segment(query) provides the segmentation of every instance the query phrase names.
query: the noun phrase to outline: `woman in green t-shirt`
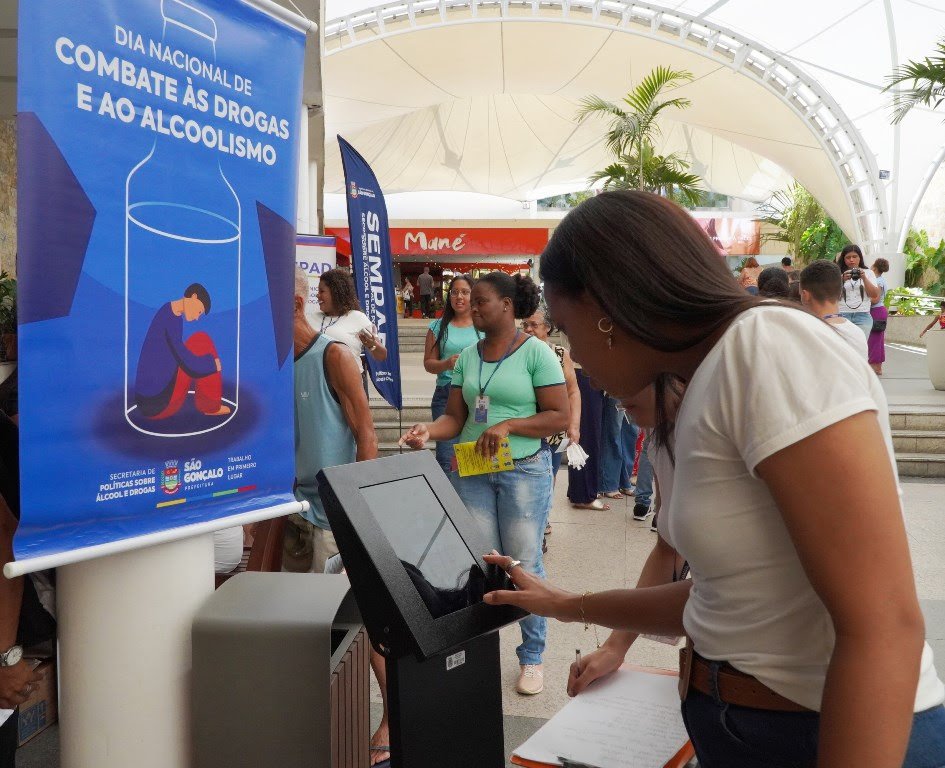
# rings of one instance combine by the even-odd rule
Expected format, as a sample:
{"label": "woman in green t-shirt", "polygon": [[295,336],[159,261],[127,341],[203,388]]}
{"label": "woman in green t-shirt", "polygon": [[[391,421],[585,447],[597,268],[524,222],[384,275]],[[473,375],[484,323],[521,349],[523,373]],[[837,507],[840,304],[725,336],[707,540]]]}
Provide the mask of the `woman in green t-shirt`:
{"label": "woman in green t-shirt", "polygon": [[[450,472],[450,480],[485,535],[487,546],[513,555],[530,572],[544,578],[541,545],[552,489],[550,453],[541,447],[541,439],[568,428],[569,407],[561,364],[550,347],[516,328],[516,320],[531,316],[539,305],[540,291],[531,278],[494,272],[480,279],[472,288],[471,303],[474,328],[485,336],[479,343],[462,351],[453,366],[451,389],[445,413],[432,423],[414,425],[400,441],[412,448],[422,448],[428,440],[448,440],[459,436],[460,442],[475,442],[478,453],[489,458],[497,454],[502,440],[509,439],[514,469],[460,478],[458,471]],[[515,690],[526,695],[539,693],[543,686],[542,662],[547,620],[531,615],[521,622],[523,642],[517,650],[521,671]]]}
{"label": "woman in green t-shirt", "polygon": [[[474,327],[471,312],[471,295],[473,280],[469,275],[461,274],[453,277],[448,290],[449,299],[442,318],[431,321],[426,337],[424,359],[424,367],[427,372],[437,375],[436,386],[431,403],[431,413],[434,421],[445,413],[449,395],[453,368],[462,350],[477,343],[483,335]],[[438,462],[446,474],[450,472],[455,440],[437,440],[435,453]]]}

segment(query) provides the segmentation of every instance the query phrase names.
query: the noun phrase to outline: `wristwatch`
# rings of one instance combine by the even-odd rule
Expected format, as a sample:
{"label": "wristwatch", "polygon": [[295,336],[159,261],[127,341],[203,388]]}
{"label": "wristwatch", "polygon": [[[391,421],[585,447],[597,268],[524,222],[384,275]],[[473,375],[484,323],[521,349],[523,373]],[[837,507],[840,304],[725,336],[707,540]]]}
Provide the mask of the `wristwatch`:
{"label": "wristwatch", "polygon": [[19,663],[23,657],[23,648],[18,645],[14,645],[6,651],[0,654],[0,667],[11,667]]}

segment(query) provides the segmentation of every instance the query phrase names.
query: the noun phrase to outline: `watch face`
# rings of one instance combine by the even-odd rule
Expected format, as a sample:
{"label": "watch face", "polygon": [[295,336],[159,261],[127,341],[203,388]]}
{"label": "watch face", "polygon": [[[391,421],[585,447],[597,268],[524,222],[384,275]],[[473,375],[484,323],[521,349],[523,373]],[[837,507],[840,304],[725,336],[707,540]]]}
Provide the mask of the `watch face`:
{"label": "watch face", "polygon": [[22,647],[15,645],[6,652],[3,657],[3,666],[14,666],[23,658],[23,651]]}

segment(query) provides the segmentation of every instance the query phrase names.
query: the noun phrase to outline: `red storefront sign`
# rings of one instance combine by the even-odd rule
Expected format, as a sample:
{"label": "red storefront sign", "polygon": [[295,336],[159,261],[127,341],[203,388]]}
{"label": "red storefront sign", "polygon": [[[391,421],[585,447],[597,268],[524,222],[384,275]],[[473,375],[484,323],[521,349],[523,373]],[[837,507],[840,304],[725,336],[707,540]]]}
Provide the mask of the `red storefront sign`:
{"label": "red storefront sign", "polygon": [[[548,230],[544,228],[452,228],[425,227],[421,228],[394,228],[390,229],[391,251],[394,255],[411,256],[487,256],[520,255],[534,256],[541,253],[548,241]],[[350,234],[348,228],[326,228],[326,233],[338,238],[338,252],[350,254]]]}

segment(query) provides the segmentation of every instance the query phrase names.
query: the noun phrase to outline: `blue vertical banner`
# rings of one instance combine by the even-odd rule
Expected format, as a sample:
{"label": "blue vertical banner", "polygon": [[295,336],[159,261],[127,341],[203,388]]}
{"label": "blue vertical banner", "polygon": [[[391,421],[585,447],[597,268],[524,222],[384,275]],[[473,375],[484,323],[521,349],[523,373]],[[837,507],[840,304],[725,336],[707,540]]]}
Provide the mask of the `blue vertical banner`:
{"label": "blue vertical banner", "polygon": [[377,328],[381,342],[388,352],[387,358],[379,363],[367,354],[368,369],[376,389],[389,404],[398,409],[402,409],[402,393],[397,325],[397,306],[390,243],[387,209],[379,183],[369,165],[357,151],[341,137],[337,135],[343,165],[355,287],[364,311]]}
{"label": "blue vertical banner", "polygon": [[22,517],[15,544],[17,560],[138,537],[290,501],[293,476],[292,293],[304,33],[242,0],[30,0],[19,5],[18,138],[20,381]]}

